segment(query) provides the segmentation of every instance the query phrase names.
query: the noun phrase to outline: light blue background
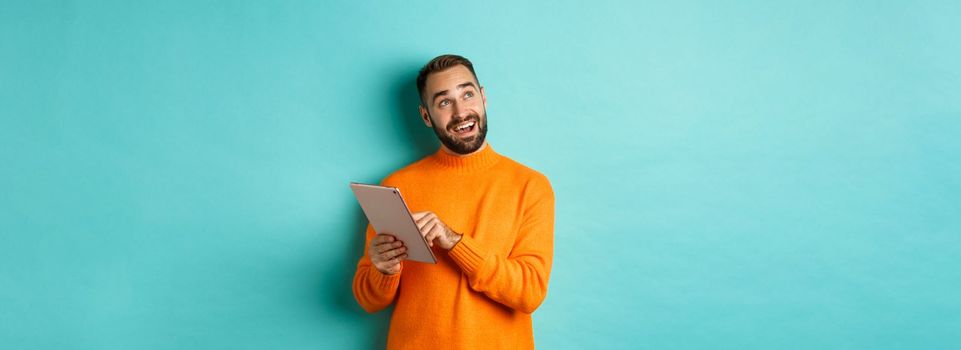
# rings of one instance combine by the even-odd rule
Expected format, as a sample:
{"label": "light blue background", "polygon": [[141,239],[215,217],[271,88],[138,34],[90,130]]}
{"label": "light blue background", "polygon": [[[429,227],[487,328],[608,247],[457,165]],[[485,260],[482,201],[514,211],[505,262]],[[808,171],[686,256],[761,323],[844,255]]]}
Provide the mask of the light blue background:
{"label": "light blue background", "polygon": [[534,316],[539,348],[769,349],[957,349],[961,341],[961,3],[889,1],[563,2],[537,3],[491,2],[31,1],[0,2],[0,347],[8,349],[363,349],[384,346],[388,314],[366,315],[351,297],[350,285],[366,222],[347,186],[348,181],[376,182],[394,170],[437,149],[434,135],[417,121],[414,75],[433,56],[451,51],[472,58],[488,95],[491,143],[496,150],[549,175],[556,193],[556,255],[548,297]]}

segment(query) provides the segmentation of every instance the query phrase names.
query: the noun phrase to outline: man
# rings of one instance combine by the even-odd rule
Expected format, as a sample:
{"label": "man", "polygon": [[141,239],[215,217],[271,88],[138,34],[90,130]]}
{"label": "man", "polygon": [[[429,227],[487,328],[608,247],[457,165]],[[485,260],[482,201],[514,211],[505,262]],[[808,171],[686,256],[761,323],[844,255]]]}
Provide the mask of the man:
{"label": "man", "polygon": [[462,56],[443,55],[433,59],[422,68],[416,80],[421,100],[419,111],[426,126],[432,128],[442,144],[438,151],[393,173],[383,180],[383,184],[401,189],[418,227],[436,256],[437,264],[405,262],[406,254],[402,242],[387,234],[376,235],[368,224],[366,252],[358,264],[353,283],[353,292],[359,304],[368,312],[376,312],[395,302],[388,338],[388,349],[526,349],[534,347],[531,314],[541,303],[546,295],[553,253],[554,196],[550,183],[545,176],[495,152],[486,142],[487,124],[485,91],[478,81],[471,62]]}

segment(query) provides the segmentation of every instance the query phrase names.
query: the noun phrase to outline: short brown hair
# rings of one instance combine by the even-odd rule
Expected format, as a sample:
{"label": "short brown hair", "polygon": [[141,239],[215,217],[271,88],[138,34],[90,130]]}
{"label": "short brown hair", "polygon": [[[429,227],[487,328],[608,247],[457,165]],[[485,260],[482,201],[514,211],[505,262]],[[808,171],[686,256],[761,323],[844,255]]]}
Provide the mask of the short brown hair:
{"label": "short brown hair", "polygon": [[421,104],[426,107],[423,94],[425,88],[428,75],[432,73],[445,70],[458,65],[463,65],[471,72],[478,85],[480,84],[478,80],[471,61],[464,57],[458,55],[448,54],[444,54],[436,57],[430,61],[420,70],[416,80],[419,95],[421,100]]}

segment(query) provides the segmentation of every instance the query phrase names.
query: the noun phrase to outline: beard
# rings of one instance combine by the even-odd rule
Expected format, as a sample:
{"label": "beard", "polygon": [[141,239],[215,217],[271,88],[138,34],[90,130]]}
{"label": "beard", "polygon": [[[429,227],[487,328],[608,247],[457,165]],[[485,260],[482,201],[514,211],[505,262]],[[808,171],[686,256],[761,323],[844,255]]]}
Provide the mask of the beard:
{"label": "beard", "polygon": [[[484,111],[484,116],[480,117],[476,113],[472,113],[463,118],[454,118],[445,127],[439,127],[437,123],[433,123],[432,129],[442,144],[455,153],[463,155],[469,154],[476,151],[483,145],[486,138],[487,128],[487,124],[486,111]],[[455,125],[471,120],[474,121],[478,131],[476,135],[471,136],[464,138],[460,138],[454,135],[452,130]]]}

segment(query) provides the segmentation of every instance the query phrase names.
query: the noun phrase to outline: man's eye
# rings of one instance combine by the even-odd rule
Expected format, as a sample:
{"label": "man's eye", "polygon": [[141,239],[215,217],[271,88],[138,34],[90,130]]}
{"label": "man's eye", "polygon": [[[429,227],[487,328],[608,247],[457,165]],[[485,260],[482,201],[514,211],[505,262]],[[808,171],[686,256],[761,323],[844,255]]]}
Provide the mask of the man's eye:
{"label": "man's eye", "polygon": [[439,105],[441,106],[445,106],[449,104],[449,100],[448,100],[444,99],[446,100],[442,100]]}
{"label": "man's eye", "polygon": [[465,93],[465,98],[469,98],[474,96],[474,93],[469,91]]}

